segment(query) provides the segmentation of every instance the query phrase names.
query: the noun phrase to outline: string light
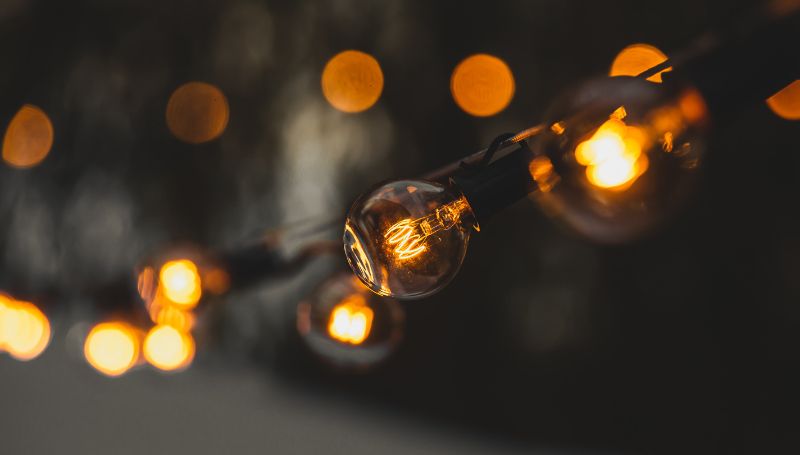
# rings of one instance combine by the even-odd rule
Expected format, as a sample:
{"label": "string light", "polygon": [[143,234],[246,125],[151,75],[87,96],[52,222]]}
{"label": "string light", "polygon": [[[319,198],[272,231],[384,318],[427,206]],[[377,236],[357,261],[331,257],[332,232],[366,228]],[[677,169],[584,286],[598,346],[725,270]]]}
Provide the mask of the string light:
{"label": "string light", "polygon": [[27,361],[38,357],[46,348],[50,340],[51,330],[49,321],[42,311],[30,302],[19,301],[0,295],[0,351],[4,351],[18,360]]}
{"label": "string light", "polygon": [[202,295],[202,288],[200,275],[197,267],[194,262],[188,259],[180,259],[167,262],[161,268],[159,275],[159,288],[166,298],[177,306],[187,309],[194,308],[199,302]]}
{"label": "string light", "polygon": [[363,295],[353,294],[338,304],[333,308],[328,326],[328,331],[331,337],[340,341],[357,345],[362,343],[369,335],[371,328],[374,315],[373,311],[366,305],[366,300]]}
{"label": "string light", "polygon": [[222,91],[216,86],[203,82],[193,81],[180,86],[173,92],[168,101],[166,111],[166,123],[171,133],[180,140],[192,144],[198,144],[211,141],[222,135],[227,126],[229,118],[229,107],[227,99]]}
{"label": "string light", "polygon": [[15,114],[6,130],[2,146],[2,156],[4,161],[11,166],[21,168],[28,168],[40,164],[48,155],[52,147],[54,139],[54,132],[52,122],[45,112],[37,106],[25,105]]}
{"label": "string light", "polygon": [[191,363],[194,357],[195,351],[195,343],[190,333],[183,332],[169,325],[156,325],[146,335],[143,346],[143,354],[148,363],[160,370],[165,371],[177,371],[187,368]]}
{"label": "string light", "polygon": [[106,322],[95,325],[90,331],[86,338],[84,345],[84,356],[87,362],[100,373],[112,377],[120,376],[127,372],[136,364],[139,357],[139,351],[140,337],[137,329],[124,322]]}
{"label": "string light", "polygon": [[477,54],[466,58],[457,65],[452,74],[450,85],[452,96],[458,106],[468,114],[479,117],[485,117],[494,115],[505,109],[514,97],[515,85],[513,73],[505,62],[496,56],[485,54]]}
{"label": "string light", "polygon": [[336,55],[328,61],[323,71],[321,80],[322,92],[328,102],[336,109],[348,113],[356,113],[364,111],[373,106],[380,97],[383,89],[383,74],[379,64],[375,58],[368,54],[355,50],[347,50]]}

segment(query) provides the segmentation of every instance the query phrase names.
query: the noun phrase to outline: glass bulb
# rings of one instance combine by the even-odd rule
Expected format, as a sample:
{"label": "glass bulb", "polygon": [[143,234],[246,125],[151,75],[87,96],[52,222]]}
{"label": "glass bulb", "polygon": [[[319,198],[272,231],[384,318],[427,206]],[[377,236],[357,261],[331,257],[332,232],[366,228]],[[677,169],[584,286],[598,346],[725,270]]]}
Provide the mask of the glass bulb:
{"label": "glass bulb", "polygon": [[394,350],[402,336],[404,313],[397,301],[372,294],[359,280],[349,273],[339,273],[324,282],[312,293],[311,297],[298,305],[297,324],[298,330],[310,349],[325,360],[341,367],[368,367],[380,362],[389,356]]}
{"label": "glass bulb", "polygon": [[380,295],[408,299],[425,297],[436,292],[448,284],[458,272],[466,252],[471,228],[477,226],[471,207],[464,196],[452,188],[426,181],[406,180],[386,183],[363,195],[353,204],[346,221],[344,236],[344,248],[349,263],[354,272],[369,289]]}
{"label": "glass bulb", "polygon": [[[535,154],[549,161],[547,165],[558,177],[558,183],[544,187],[535,197],[545,208],[582,234],[599,241],[619,242],[631,239],[655,226],[678,207],[688,194],[704,152],[703,132],[706,121],[706,107],[701,95],[693,88],[671,84],[656,84],[634,77],[614,77],[589,81],[556,102],[547,117],[548,130],[530,142]],[[535,165],[538,159],[531,164],[531,173],[537,179]]]}

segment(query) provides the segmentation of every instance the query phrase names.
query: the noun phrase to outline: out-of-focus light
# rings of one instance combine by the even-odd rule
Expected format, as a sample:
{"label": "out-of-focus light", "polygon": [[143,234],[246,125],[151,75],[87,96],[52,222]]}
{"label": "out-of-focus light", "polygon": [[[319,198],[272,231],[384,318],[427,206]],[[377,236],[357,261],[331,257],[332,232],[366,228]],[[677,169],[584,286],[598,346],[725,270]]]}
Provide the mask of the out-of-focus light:
{"label": "out-of-focus light", "polygon": [[220,295],[226,292],[230,286],[230,276],[226,271],[220,268],[213,268],[207,272],[202,279],[203,286],[212,294],[216,295]]}
{"label": "out-of-focus light", "polygon": [[28,302],[16,301],[4,296],[0,302],[0,350],[4,350],[16,359],[24,361],[31,360],[39,356],[49,344],[51,331],[49,320],[36,306]]}
{"label": "out-of-focus light", "polygon": [[336,55],[328,61],[323,71],[321,81],[323,94],[328,102],[335,108],[343,112],[354,113],[365,111],[374,105],[380,97],[383,87],[383,74],[379,64],[375,58],[363,52],[354,50],[347,50]]}
{"label": "out-of-focus light", "polygon": [[121,322],[106,322],[94,326],[87,336],[84,346],[84,356],[88,363],[99,372],[108,376],[114,377],[122,375],[135,365],[139,357],[139,347],[140,339],[137,330],[128,324]]}
{"label": "out-of-focus light", "polygon": [[157,297],[149,306],[148,309],[151,319],[155,324],[162,325],[168,325],[177,329],[183,332],[188,332],[194,327],[195,317],[192,312],[183,310]]}
{"label": "out-of-focus light", "polygon": [[334,307],[331,314],[328,326],[328,330],[331,337],[341,342],[353,344],[361,344],[368,336],[370,332],[374,315],[373,311],[367,306],[365,298],[361,295],[357,294],[353,294]]}
{"label": "out-of-focus light", "polygon": [[8,126],[3,140],[2,151],[3,160],[9,165],[20,168],[27,168],[35,166],[42,162],[50,152],[54,138],[54,132],[52,124],[47,114],[38,107],[31,105],[24,105],[15,115]]}
{"label": "out-of-focus light", "polygon": [[[618,53],[613,62],[609,71],[609,76],[635,76],[667,60],[667,55],[657,48],[647,44],[639,43],[628,46]],[[671,66],[662,71],[651,76],[646,80],[657,83],[662,83],[662,73],[673,70]]]}
{"label": "out-of-focus light", "polygon": [[194,340],[190,334],[182,332],[172,326],[166,325],[155,325],[148,333],[144,340],[143,351],[145,359],[153,366],[163,371],[174,371],[186,368],[190,365],[194,357],[195,351],[195,344]]}
{"label": "out-of-focus light", "polygon": [[229,107],[227,99],[221,90],[215,86],[204,82],[189,82],[176,89],[171,96],[168,102],[166,112],[166,122],[169,129],[176,138],[187,143],[196,144],[207,142],[217,138],[225,131],[229,118]]}
{"label": "out-of-focus light", "polygon": [[768,106],[775,114],[784,119],[789,120],[800,120],[800,80],[796,80],[766,100]]}
{"label": "out-of-focus light", "polygon": [[512,71],[504,61],[494,56],[486,54],[478,54],[468,57],[458,64],[452,73],[450,85],[452,95],[457,105],[463,110],[473,116],[484,117],[494,115],[505,109],[512,100],[515,90],[515,84]]}
{"label": "out-of-focus light", "polygon": [[575,151],[575,159],[580,164],[586,166],[586,175],[590,183],[601,188],[615,190],[623,190],[627,188],[646,170],[648,162],[647,155],[642,154],[644,135],[638,128],[627,126],[621,119],[612,118],[607,121],[588,139],[578,145]]}
{"label": "out-of-focus light", "polygon": [[159,278],[159,285],[161,290],[166,298],[176,305],[186,309],[194,308],[198,303],[202,295],[201,279],[196,265],[191,261],[187,259],[181,259],[168,262],[161,267]]}

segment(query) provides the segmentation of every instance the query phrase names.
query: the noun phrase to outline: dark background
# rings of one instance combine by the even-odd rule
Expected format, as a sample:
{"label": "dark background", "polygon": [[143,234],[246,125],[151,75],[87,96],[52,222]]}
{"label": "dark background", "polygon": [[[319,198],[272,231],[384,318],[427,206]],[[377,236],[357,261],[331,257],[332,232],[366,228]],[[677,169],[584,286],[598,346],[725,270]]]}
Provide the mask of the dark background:
{"label": "dark background", "polygon": [[[162,453],[489,453],[537,451],[544,453],[782,453],[798,446],[795,392],[800,376],[796,356],[800,342],[800,221],[797,216],[798,124],[779,119],[763,105],[749,107],[714,125],[701,182],[688,206],[658,232],[624,246],[599,246],[555,225],[530,201],[522,201],[494,218],[474,237],[461,273],[442,294],[406,305],[405,340],[391,359],[367,372],[353,374],[332,369],[307,352],[294,330],[294,306],[328,269],[341,265],[343,258],[313,264],[297,277],[237,293],[208,311],[194,366],[185,373],[165,377],[144,369],[113,381],[96,375],[81,361],[71,325],[98,317],[92,289],[128,276],[142,258],[178,241],[225,248],[261,229],[316,216],[343,216],[351,200],[372,183],[391,177],[416,176],[481,148],[500,132],[520,130],[539,121],[552,98],[588,76],[604,73],[620,48],[643,41],[669,52],[745,13],[756,2],[704,1],[636,2],[445,2],[167,1],[89,0],[66,2],[4,0],[0,2],[0,123],[6,124],[23,103],[36,104],[49,114],[55,129],[55,144],[44,164],[27,171],[0,166],[0,287],[16,295],[38,295],[54,326],[54,339],[42,357],[26,364],[0,357],[0,444],[3,453]],[[448,86],[452,68],[463,58],[481,51],[502,57],[514,72],[517,92],[509,108],[492,118],[471,118],[453,103]],[[172,137],[163,120],[166,102],[174,88],[192,79],[216,84],[230,101],[230,122],[221,139],[202,145],[187,145]],[[340,113],[326,103],[318,86],[321,70],[331,55],[350,48],[366,51],[379,60],[386,80],[382,97],[371,110],[355,115]]]}

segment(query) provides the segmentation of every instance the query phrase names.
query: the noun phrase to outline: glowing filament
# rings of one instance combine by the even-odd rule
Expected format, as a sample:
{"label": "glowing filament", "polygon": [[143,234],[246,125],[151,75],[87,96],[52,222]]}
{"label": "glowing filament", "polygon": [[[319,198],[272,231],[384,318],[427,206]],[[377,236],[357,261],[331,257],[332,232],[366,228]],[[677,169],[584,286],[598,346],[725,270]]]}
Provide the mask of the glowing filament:
{"label": "glowing filament", "polygon": [[648,168],[648,160],[646,155],[642,153],[646,139],[644,133],[638,128],[626,125],[622,120],[624,116],[624,110],[618,110],[588,139],[578,145],[575,151],[575,159],[580,164],[586,166],[586,176],[590,183],[601,188],[615,190],[625,190]]}
{"label": "glowing filament", "polygon": [[387,230],[384,236],[387,243],[392,249],[397,258],[403,260],[415,257],[427,250],[424,240],[429,236],[441,231],[451,229],[460,221],[461,214],[470,207],[468,203],[463,197],[455,201],[437,208],[434,212],[428,215],[414,220],[407,218],[396,223]]}
{"label": "glowing filament", "polygon": [[332,310],[328,326],[328,331],[331,337],[339,341],[356,345],[362,343],[368,336],[370,332],[374,315],[373,311],[367,305],[363,296],[356,294],[347,298],[335,306]]}

